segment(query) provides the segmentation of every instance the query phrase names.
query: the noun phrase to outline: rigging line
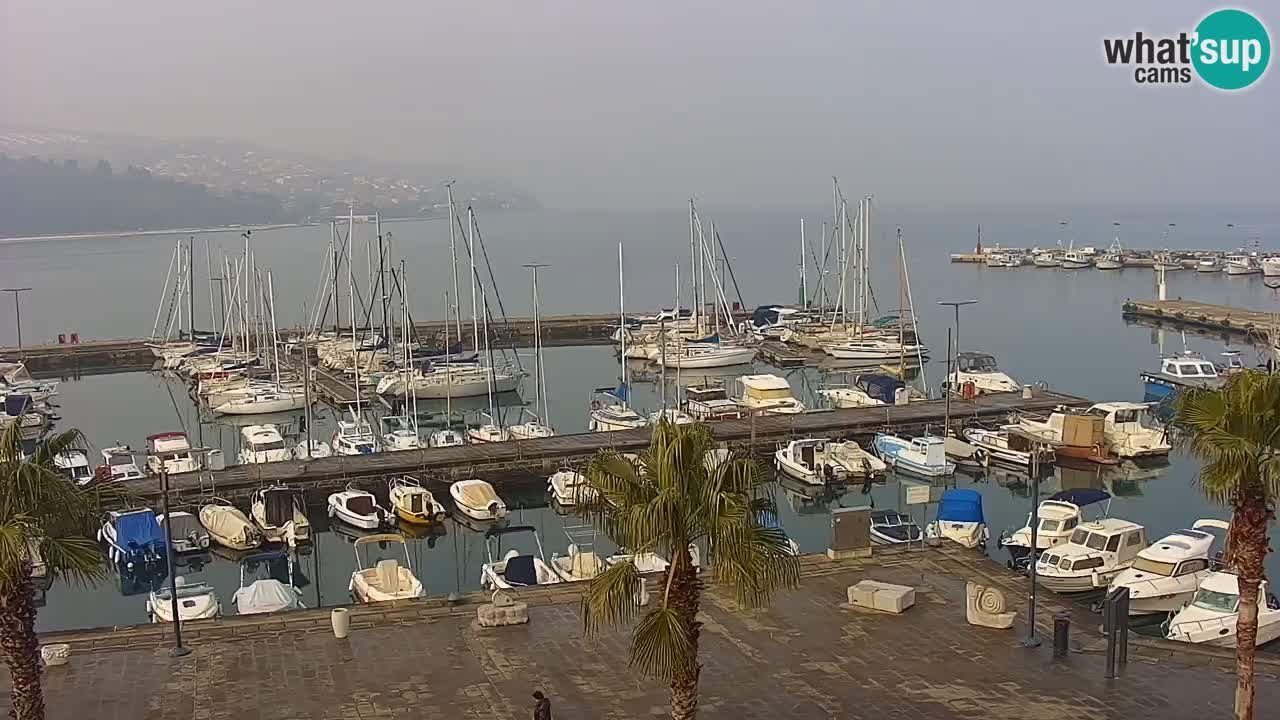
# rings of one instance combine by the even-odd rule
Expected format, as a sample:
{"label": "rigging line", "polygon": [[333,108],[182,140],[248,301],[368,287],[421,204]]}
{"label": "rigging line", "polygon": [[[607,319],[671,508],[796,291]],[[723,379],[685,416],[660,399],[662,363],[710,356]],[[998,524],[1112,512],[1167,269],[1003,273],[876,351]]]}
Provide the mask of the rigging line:
{"label": "rigging line", "polygon": [[713,237],[721,251],[721,258],[725,261],[725,266],[728,272],[738,299],[739,308],[746,309],[746,305],[737,282],[735,274],[727,252],[718,231],[713,226]]}
{"label": "rigging line", "polygon": [[[523,371],[523,366],[519,353],[515,352],[514,337],[496,281],[479,226],[470,205],[467,210],[471,212],[472,224],[476,240],[479,246],[495,297],[503,326],[507,330],[508,342],[508,347],[502,348],[505,359],[507,349],[511,349],[516,361],[517,368]],[[484,284],[480,282],[477,270],[476,281],[482,290],[485,312],[489,313],[487,295],[483,290]],[[472,250],[467,248],[468,258],[470,258]],[[456,218],[456,219],[461,229],[461,218]],[[492,314],[488,315],[492,319]]]}

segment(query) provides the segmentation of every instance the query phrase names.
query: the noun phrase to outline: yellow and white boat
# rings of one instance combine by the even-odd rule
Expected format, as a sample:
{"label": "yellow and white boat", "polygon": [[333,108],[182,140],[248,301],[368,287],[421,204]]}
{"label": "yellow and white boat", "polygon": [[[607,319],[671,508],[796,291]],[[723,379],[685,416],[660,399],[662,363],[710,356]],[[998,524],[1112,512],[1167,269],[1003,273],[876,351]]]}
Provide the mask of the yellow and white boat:
{"label": "yellow and white boat", "polygon": [[389,498],[396,514],[402,521],[413,524],[427,525],[442,522],[446,515],[445,508],[436,500],[431,492],[422,486],[417,479],[407,475],[389,480]]}

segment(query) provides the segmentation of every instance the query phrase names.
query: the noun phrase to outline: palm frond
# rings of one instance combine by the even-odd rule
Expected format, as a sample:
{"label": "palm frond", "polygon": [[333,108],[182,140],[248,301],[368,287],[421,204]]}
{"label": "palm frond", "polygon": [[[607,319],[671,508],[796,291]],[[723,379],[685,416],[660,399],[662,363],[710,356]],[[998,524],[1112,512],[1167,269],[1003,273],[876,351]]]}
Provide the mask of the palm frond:
{"label": "palm frond", "polygon": [[633,634],[630,652],[630,664],[643,675],[669,681],[674,674],[691,666],[696,662],[696,649],[689,632],[674,609],[659,606],[647,612],[638,622]]}
{"label": "palm frond", "polygon": [[91,585],[104,578],[107,574],[108,570],[102,550],[97,542],[87,537],[46,537],[40,544],[40,551],[51,574],[81,585]]}
{"label": "palm frond", "polygon": [[612,566],[603,573],[593,579],[587,592],[583,595],[582,604],[584,627],[588,635],[595,634],[603,627],[620,623],[633,619],[638,613],[639,608],[635,601],[634,596],[643,580],[632,562],[624,562]]}
{"label": "palm frond", "polygon": [[763,527],[752,522],[715,538],[710,548],[710,561],[717,580],[729,586],[733,591],[739,604],[749,607],[758,607],[767,603],[777,589],[797,586],[800,578],[799,559],[792,555],[787,536],[781,529]]}

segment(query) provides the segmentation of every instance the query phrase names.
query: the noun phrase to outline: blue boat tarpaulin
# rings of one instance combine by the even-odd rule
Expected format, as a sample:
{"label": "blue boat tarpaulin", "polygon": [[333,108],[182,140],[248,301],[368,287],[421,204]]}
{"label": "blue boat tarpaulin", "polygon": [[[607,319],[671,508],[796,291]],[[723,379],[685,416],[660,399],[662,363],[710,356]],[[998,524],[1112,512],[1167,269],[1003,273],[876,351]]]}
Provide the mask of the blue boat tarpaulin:
{"label": "blue boat tarpaulin", "polygon": [[977,490],[967,489],[947,489],[942,496],[938,512],[938,521],[985,523],[981,495]]}
{"label": "blue boat tarpaulin", "polygon": [[1107,492],[1103,490],[1091,488],[1074,488],[1061,491],[1053,495],[1050,499],[1055,500],[1068,502],[1081,507],[1110,499],[1111,495]]}
{"label": "blue boat tarpaulin", "polygon": [[141,548],[149,546],[163,546],[165,541],[163,532],[154,513],[147,511],[139,511],[120,516],[116,521],[117,542],[120,547],[132,547]]}

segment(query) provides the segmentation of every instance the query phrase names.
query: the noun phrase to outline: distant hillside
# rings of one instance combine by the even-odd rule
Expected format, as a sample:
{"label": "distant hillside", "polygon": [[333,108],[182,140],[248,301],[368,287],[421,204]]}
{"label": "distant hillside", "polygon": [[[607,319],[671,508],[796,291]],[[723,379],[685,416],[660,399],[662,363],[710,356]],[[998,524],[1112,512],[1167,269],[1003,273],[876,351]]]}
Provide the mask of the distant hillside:
{"label": "distant hillside", "polygon": [[306,208],[297,208],[286,217],[279,199],[267,194],[236,192],[215,195],[202,185],[155,177],[147,170],[133,167],[116,172],[105,159],[86,169],[73,160],[55,162],[33,157],[16,159],[0,153],[0,237],[88,232],[102,232],[283,222],[305,214]]}

